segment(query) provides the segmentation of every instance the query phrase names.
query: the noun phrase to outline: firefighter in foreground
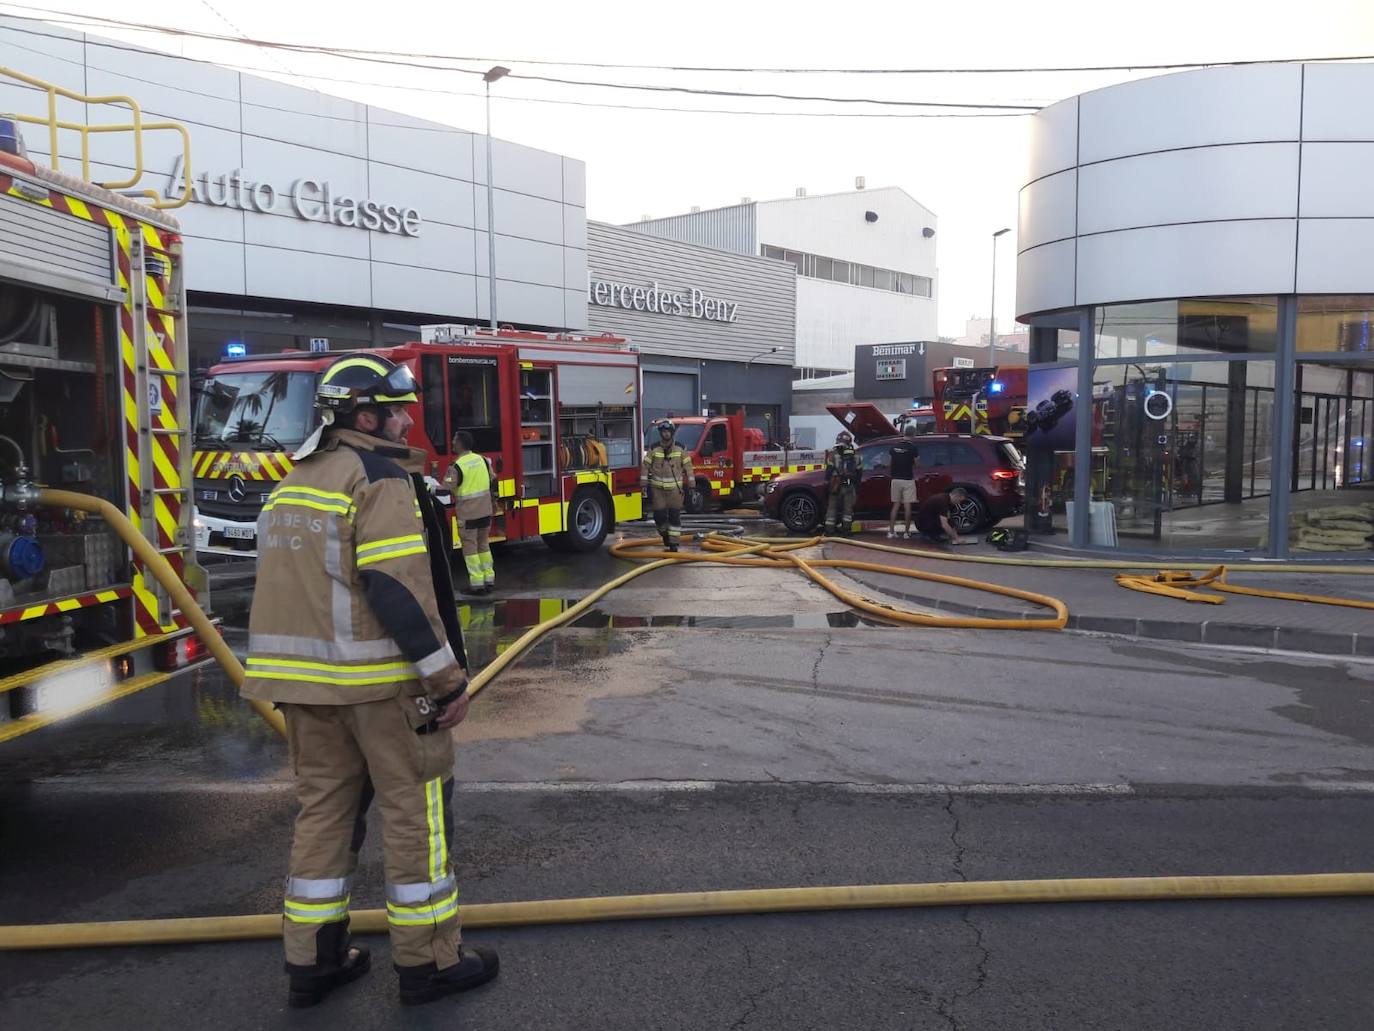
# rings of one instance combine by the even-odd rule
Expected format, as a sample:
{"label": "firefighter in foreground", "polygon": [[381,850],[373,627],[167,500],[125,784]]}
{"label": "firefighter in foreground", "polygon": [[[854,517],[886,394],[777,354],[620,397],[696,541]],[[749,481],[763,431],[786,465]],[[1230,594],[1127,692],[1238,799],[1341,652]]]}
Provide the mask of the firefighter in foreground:
{"label": "firefighter in foreground", "polygon": [[686,491],[691,489],[694,474],[690,458],[675,440],[676,425],[665,419],[656,423],[660,441],[647,451],[643,460],[641,489],[648,491],[654,522],[667,548],[671,552],[678,552],[681,536],[681,516]]}
{"label": "firefighter in foreground", "polygon": [[491,524],[495,509],[496,482],[489,460],[473,451],[474,440],[470,432],[461,429],[454,434],[452,445],[456,457],[443,482],[454,493],[455,515],[460,525],[460,541],[469,581],[466,593],[474,595],[492,594],[495,584],[494,563],[489,541]]}
{"label": "firefighter in foreground", "polygon": [[837,531],[848,536],[852,532],[854,508],[857,488],[861,478],[863,467],[862,457],[854,446],[852,434],[846,430],[841,430],[837,436],[834,448],[827,454],[826,471],[829,495],[825,524],[826,534],[834,535]]}
{"label": "firefighter in foreground", "polygon": [[369,951],[349,941],[350,883],[365,830],[366,812],[375,795],[382,814],[388,924],[402,1003],[422,1003],[487,982],[499,972],[493,950],[461,947],[458,897],[450,856],[454,751],[449,730],[467,714],[465,658],[438,517],[420,476],[419,454],[403,444],[412,421],[401,405],[417,400],[410,370],[367,354],[337,360],[322,376],[315,398],[324,422],[296,456],[297,465],[272,493],[259,518],[259,557],[243,695],[278,704],[284,714],[300,804],[285,890],[283,931],[291,1006],[308,1006],[369,970]]}

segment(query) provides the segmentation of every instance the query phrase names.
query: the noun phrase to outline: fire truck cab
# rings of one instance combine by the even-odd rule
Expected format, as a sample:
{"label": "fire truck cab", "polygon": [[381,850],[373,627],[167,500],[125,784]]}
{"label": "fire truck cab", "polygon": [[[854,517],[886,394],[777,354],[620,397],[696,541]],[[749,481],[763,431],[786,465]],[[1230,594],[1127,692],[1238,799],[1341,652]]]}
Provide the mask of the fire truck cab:
{"label": "fire truck cab", "polygon": [[1024,424],[1027,399],[1027,370],[1024,365],[980,368],[944,368],[933,371],[934,409],[938,432],[1004,436],[1015,439],[1024,436]]}
{"label": "fire truck cab", "polygon": [[[453,501],[441,483],[453,460],[452,437],[460,429],[472,434],[475,451],[489,458],[498,486],[498,506],[492,529],[492,541],[540,538],[556,549],[583,551],[597,549],[617,522],[640,518],[640,374],[638,356],[622,338],[479,329],[463,326],[422,326],[422,341],[366,351],[409,366],[421,388],[409,442],[427,453],[427,473],[437,497],[448,506]],[[313,397],[317,378],[341,353],[294,352],[232,359],[212,368],[199,388],[195,432],[196,536],[201,552],[246,556],[255,554],[257,516],[274,487],[293,467],[291,456],[317,425]],[[451,546],[458,547],[456,519],[450,515]]]}

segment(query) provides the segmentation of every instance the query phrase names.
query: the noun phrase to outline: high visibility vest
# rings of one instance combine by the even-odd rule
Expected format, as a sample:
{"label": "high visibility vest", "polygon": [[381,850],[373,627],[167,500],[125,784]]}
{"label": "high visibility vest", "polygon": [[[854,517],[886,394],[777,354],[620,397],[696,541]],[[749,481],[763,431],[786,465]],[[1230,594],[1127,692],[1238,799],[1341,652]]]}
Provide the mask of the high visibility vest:
{"label": "high visibility vest", "polygon": [[456,459],[455,464],[463,476],[455,491],[455,513],[460,519],[479,518],[493,514],[490,493],[492,479],[488,462],[483,456],[475,452],[469,452]]}

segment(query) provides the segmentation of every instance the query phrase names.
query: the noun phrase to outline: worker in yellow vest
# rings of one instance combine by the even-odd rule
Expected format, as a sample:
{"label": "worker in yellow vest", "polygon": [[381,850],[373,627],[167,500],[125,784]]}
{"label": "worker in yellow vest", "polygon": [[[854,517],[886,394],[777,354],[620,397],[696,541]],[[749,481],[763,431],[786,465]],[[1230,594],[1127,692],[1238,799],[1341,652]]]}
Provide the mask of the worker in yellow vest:
{"label": "worker in yellow vest", "polygon": [[459,524],[461,545],[470,584],[464,593],[478,596],[492,593],[495,583],[494,562],[490,548],[489,535],[494,512],[497,484],[488,459],[473,451],[474,443],[472,435],[466,430],[459,430],[454,435],[452,445],[456,457],[443,482],[454,493],[456,518]]}

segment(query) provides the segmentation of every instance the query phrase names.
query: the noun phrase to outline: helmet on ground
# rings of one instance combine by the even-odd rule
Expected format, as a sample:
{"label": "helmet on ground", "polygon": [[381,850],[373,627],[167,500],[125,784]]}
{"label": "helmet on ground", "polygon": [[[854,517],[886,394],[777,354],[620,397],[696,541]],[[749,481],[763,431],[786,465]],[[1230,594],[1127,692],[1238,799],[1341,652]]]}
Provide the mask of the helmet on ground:
{"label": "helmet on ground", "polygon": [[853,443],[853,435],[847,430],[842,430],[837,434],[836,441],[837,444],[848,445]]}
{"label": "helmet on ground", "polygon": [[379,356],[364,353],[344,356],[330,365],[321,378],[315,393],[315,406],[338,415],[350,413],[360,406],[397,404],[417,401],[417,385],[409,368]]}
{"label": "helmet on ground", "polygon": [[656,430],[661,433],[666,430],[670,433],[675,433],[676,429],[675,425],[670,419],[661,419],[655,423]]}

